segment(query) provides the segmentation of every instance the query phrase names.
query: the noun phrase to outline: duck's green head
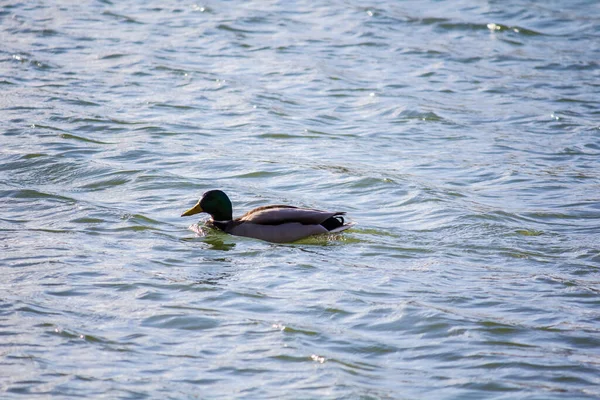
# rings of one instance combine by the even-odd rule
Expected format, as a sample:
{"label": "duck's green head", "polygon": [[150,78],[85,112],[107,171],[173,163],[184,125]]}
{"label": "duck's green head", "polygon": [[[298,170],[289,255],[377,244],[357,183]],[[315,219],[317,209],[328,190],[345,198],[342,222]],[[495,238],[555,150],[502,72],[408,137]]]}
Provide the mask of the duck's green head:
{"label": "duck's green head", "polygon": [[232,220],[232,205],[230,200],[224,192],[219,190],[211,190],[204,193],[196,205],[190,209],[184,212],[181,216],[188,216],[204,212],[210,214],[214,221],[227,221]]}

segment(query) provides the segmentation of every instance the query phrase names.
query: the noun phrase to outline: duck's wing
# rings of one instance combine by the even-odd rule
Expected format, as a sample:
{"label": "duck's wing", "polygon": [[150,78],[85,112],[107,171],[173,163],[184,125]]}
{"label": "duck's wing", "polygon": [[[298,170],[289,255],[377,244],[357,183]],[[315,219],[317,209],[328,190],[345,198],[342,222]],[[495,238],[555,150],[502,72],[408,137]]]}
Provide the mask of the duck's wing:
{"label": "duck's wing", "polygon": [[332,217],[346,214],[343,212],[334,212],[280,205],[273,205],[271,206],[265,206],[257,208],[245,214],[236,220],[241,222],[262,225],[279,225],[291,223],[297,223],[301,225],[318,225]]}

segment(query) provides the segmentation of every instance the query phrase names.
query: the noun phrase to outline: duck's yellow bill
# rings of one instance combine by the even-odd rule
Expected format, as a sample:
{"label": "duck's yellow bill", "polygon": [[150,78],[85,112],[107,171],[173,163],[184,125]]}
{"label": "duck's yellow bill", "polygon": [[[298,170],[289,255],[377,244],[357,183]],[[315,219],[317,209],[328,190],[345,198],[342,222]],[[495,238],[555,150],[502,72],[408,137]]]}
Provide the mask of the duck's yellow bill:
{"label": "duck's yellow bill", "polygon": [[186,211],[181,215],[181,217],[188,216],[200,213],[205,211],[201,208],[201,207],[199,203],[193,207]]}

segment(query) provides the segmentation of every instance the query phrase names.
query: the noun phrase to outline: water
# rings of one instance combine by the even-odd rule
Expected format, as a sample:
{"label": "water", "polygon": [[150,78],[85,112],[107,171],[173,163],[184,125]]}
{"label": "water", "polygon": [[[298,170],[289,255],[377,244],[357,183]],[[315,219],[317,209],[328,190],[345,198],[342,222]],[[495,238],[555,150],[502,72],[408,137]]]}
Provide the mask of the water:
{"label": "water", "polygon": [[[0,388],[3,398],[171,398],[549,399],[600,398],[600,3],[593,0],[526,1],[218,2],[104,2],[16,2],[0,6],[0,173],[1,325]],[[358,225],[349,232],[283,246],[210,232],[204,238],[187,229],[198,220],[178,217],[206,190],[217,187],[231,194],[237,216],[258,205],[282,203],[346,211]]]}

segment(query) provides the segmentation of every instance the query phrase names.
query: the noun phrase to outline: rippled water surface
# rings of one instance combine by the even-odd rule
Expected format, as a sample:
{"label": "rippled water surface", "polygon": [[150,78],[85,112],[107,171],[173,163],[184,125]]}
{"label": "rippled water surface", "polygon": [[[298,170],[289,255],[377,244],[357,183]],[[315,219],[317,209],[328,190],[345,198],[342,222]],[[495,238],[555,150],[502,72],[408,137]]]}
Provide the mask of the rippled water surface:
{"label": "rippled water surface", "polygon": [[[0,335],[0,388],[3,398],[107,398],[482,399],[591,399],[600,397],[600,5],[596,0],[510,1],[220,1],[58,1],[3,2],[0,6]],[[220,234],[179,215],[213,187],[229,192],[237,215],[259,205],[282,203],[348,212],[357,225],[345,233],[280,245]]]}

